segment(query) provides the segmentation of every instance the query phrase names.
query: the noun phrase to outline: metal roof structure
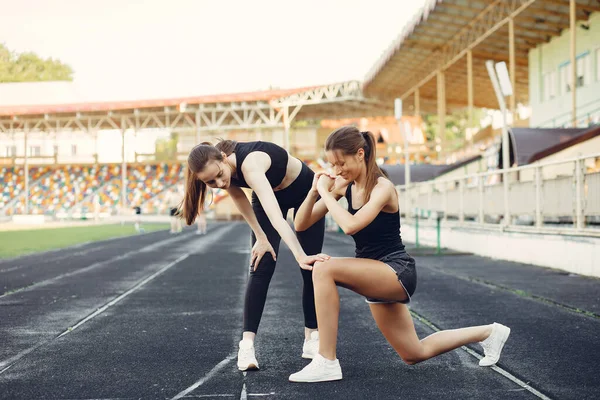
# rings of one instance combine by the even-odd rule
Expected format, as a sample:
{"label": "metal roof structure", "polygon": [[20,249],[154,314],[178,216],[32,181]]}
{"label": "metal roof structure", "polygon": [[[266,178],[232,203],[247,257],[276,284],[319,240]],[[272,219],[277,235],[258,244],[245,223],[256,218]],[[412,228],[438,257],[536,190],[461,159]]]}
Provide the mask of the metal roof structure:
{"label": "metal roof structure", "polygon": [[361,85],[357,80],[321,86],[258,92],[149,100],[106,102],[85,102],[69,104],[33,104],[0,106],[0,133],[7,133],[17,131],[53,131],[70,130],[92,131],[104,129],[133,129],[160,128],[164,129],[195,130],[198,134],[203,131],[216,131],[264,128],[289,128],[289,124],[295,119],[340,118],[387,115],[392,113],[391,105],[364,96]]}
{"label": "metal roof structure", "polygon": [[[505,61],[510,65],[512,47],[514,59],[513,85],[516,89],[515,103],[528,103],[528,50],[548,41],[559,34],[570,26],[570,0],[427,0],[422,12],[416,16],[374,65],[364,81],[365,95],[386,101],[398,97],[403,98],[406,109],[436,112],[440,85],[445,87],[444,99],[448,110],[467,107],[470,103],[476,107],[499,108],[485,66],[485,60]],[[591,12],[600,11],[600,2],[596,0],[576,0],[576,17],[578,21],[587,20]]]}

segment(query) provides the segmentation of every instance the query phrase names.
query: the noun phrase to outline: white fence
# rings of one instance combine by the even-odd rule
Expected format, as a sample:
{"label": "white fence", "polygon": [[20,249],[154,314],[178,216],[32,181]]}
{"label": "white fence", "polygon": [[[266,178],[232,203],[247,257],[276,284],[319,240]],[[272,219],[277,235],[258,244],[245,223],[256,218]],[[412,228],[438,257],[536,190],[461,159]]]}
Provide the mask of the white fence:
{"label": "white fence", "polygon": [[457,178],[428,181],[398,187],[400,193],[402,210],[410,209],[409,217],[415,217],[418,212],[422,216],[424,211],[433,212],[446,220],[454,220],[467,224],[498,224],[504,227],[529,225],[539,232],[559,229],[579,234],[589,234],[600,235],[600,153],[571,159],[545,163],[537,163],[504,171],[498,170],[464,176]]}

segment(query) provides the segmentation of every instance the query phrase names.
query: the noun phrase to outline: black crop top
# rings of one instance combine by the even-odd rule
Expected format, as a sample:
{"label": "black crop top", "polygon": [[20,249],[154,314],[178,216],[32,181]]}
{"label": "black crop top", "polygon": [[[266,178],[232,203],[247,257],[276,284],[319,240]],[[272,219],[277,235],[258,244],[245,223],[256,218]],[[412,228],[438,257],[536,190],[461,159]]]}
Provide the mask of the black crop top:
{"label": "black crop top", "polygon": [[[352,235],[356,245],[355,253],[357,258],[379,259],[391,253],[404,250],[405,247],[402,242],[400,235],[400,216],[399,210],[393,213],[388,213],[381,210],[372,222],[358,232]],[[352,203],[351,188],[354,183],[350,183],[347,188],[345,196],[348,201],[348,210],[353,216],[359,210],[352,207]]]}
{"label": "black crop top", "polygon": [[246,157],[253,152],[260,151],[268,154],[271,159],[271,165],[265,174],[272,188],[274,188],[281,184],[286,175],[288,160],[288,154],[286,150],[279,146],[269,142],[256,141],[254,142],[238,142],[235,147],[234,152],[236,155],[236,164],[237,178],[231,178],[231,183],[235,186],[249,188],[244,178],[241,167]]}

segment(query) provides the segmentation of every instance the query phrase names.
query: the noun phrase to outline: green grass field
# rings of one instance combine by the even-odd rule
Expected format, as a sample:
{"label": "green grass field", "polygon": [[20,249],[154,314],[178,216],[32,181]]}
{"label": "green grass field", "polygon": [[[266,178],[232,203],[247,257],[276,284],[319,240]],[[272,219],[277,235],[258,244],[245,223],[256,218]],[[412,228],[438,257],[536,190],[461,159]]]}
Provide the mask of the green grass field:
{"label": "green grass field", "polygon": [[[136,234],[133,224],[110,224],[108,225],[95,225],[76,227],[24,230],[6,231],[0,232],[0,258],[7,258],[32,253],[54,249],[62,248],[81,243],[102,240],[117,237],[127,236]],[[146,232],[169,229],[169,224],[143,224],[143,227]]]}

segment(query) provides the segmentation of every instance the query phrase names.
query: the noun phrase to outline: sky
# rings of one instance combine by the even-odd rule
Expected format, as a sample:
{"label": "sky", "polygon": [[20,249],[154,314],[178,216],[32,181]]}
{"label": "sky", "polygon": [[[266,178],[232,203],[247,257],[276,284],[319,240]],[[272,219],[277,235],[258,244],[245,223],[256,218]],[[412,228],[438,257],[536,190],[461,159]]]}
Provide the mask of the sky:
{"label": "sky", "polygon": [[368,72],[423,4],[425,0],[383,0],[353,1],[305,0],[301,1],[251,0],[143,0],[0,0],[0,41],[15,52],[32,51],[43,57],[57,58],[74,68],[76,87],[88,97],[98,100],[129,100],[243,92],[265,90],[270,87],[291,88],[353,80],[363,80]]}

